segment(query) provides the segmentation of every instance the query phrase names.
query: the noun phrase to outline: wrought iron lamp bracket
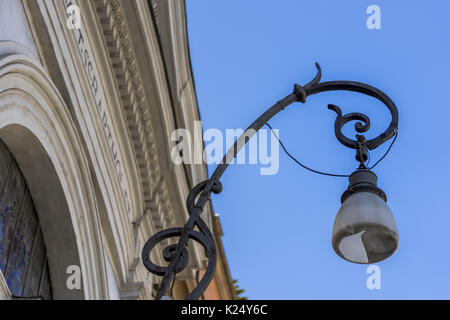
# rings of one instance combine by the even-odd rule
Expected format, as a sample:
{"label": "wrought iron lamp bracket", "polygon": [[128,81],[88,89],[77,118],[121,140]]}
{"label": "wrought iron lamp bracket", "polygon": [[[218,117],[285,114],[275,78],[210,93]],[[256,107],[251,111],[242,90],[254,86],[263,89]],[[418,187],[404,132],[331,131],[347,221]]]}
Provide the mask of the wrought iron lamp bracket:
{"label": "wrought iron lamp bracket", "polygon": [[314,80],[309,83],[304,87],[295,84],[294,92],[298,92],[299,101],[304,103],[309,95],[327,91],[349,91],[358,92],[375,98],[382,102],[389,110],[391,114],[391,122],[386,130],[377,137],[366,141],[363,135],[356,134],[357,141],[345,136],[342,132],[344,125],[351,121],[359,121],[355,123],[355,130],[359,133],[363,133],[368,131],[370,127],[370,121],[369,117],[361,113],[350,113],[343,116],[341,108],[333,104],[329,104],[328,108],[336,112],[337,116],[334,125],[334,129],[336,137],[344,146],[357,150],[356,158],[364,167],[364,163],[367,159],[367,152],[376,148],[393,137],[396,133],[398,129],[398,111],[393,101],[382,91],[372,86],[363,83],[352,81],[332,81],[320,83],[321,75],[321,67],[316,63],[316,67],[318,72]]}
{"label": "wrought iron lamp bracket", "polygon": [[[163,277],[155,299],[162,299],[167,293],[177,274],[183,270],[188,265],[189,257],[187,247],[189,238],[201,244],[205,250],[208,260],[208,264],[203,277],[198,284],[198,286],[185,298],[189,300],[198,299],[207,288],[213,278],[217,261],[217,253],[213,235],[201,217],[202,210],[213,192],[218,195],[222,190],[222,185],[219,180],[228,166],[240,150],[257,131],[274,116],[294,102],[300,102],[305,103],[308,96],[327,91],[339,91],[343,90],[357,92],[373,97],[383,102],[390,111],[392,119],[390,125],[384,132],[374,139],[366,140],[363,135],[357,134],[356,141],[347,137],[341,132],[344,125],[351,121],[358,121],[355,125],[355,130],[359,133],[364,133],[370,129],[370,120],[366,115],[359,113],[351,113],[344,115],[338,106],[329,103],[328,108],[336,112],[337,116],[334,125],[335,137],[345,146],[356,150],[356,158],[360,163],[360,168],[364,168],[364,164],[367,159],[368,151],[376,148],[391,138],[396,134],[398,126],[398,111],[393,101],[384,93],[378,89],[364,83],[349,81],[331,81],[321,83],[321,66],[316,62],[317,73],[313,80],[304,86],[295,84],[293,92],[278,102],[257,118],[237,140],[233,146],[229,149],[209,180],[204,181],[195,186],[188,195],[186,204],[190,217],[183,228],[172,228],[161,231],[151,237],[144,246],[142,253],[142,260],[145,267],[152,273]],[[166,267],[158,266],[151,261],[150,254],[153,248],[164,240],[175,237],[179,238],[177,245],[168,245],[163,251],[163,259],[170,264]],[[194,230],[196,226],[199,231]]]}

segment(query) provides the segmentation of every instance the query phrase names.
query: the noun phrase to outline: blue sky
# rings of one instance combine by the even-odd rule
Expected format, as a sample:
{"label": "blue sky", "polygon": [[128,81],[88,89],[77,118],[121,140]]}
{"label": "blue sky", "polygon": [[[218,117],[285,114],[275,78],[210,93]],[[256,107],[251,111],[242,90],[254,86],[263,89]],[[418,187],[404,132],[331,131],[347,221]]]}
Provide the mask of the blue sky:
{"label": "blue sky", "polygon": [[[276,175],[261,176],[258,165],[232,165],[222,178],[224,192],[213,196],[213,208],[220,214],[224,232],[223,240],[231,271],[250,299],[450,299],[450,212],[449,133],[447,126],[450,116],[449,100],[450,50],[448,16],[450,1],[400,1],[326,0],[306,1],[231,0],[223,1],[196,0],[187,2],[188,28],[193,71],[204,130],[211,128],[226,129],[245,128],[271,105],[291,92],[294,83],[307,84],[316,74],[314,62],[319,61],[323,71],[322,81],[349,80],[364,82],[379,88],[393,99],[399,110],[399,137],[389,155],[374,171],[379,177],[379,185],[386,193],[399,228],[400,247],[393,257],[378,264],[381,270],[381,290],[367,290],[367,266],[349,263],[336,255],[331,246],[331,232],[335,216],[340,206],[340,196],[347,186],[347,179],[321,176],[302,169],[280,151],[280,169]],[[371,117],[371,128],[366,137],[373,138],[386,129],[391,118],[387,108],[376,100],[359,94],[330,92],[309,97],[306,104],[295,103],[270,121],[272,127],[280,129],[280,137],[291,153],[313,168],[335,173],[351,173],[357,166],[353,151],[342,146],[335,138],[333,128],[335,113],[327,109],[328,102],[340,106],[344,113],[361,112]],[[373,3],[381,8],[381,30],[369,30],[366,26],[366,8]],[[371,152],[372,161],[379,158],[388,147],[388,143]],[[348,124],[344,132],[354,136],[353,125]],[[210,175],[216,166],[211,165],[209,169]]]}

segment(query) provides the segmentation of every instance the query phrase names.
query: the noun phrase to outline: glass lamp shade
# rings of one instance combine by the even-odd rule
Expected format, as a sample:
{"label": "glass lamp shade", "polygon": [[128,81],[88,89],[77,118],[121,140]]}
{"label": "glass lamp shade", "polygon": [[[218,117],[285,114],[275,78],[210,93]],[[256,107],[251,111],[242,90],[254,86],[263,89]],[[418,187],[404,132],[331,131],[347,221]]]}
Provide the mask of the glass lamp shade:
{"label": "glass lamp shade", "polygon": [[332,242],[333,248],[337,254],[346,260],[354,263],[367,264],[375,263],[384,260],[392,255],[398,249],[399,239],[397,225],[393,215],[390,209],[382,198],[373,192],[366,192],[362,191],[350,195],[343,203],[336,217],[332,234]]}

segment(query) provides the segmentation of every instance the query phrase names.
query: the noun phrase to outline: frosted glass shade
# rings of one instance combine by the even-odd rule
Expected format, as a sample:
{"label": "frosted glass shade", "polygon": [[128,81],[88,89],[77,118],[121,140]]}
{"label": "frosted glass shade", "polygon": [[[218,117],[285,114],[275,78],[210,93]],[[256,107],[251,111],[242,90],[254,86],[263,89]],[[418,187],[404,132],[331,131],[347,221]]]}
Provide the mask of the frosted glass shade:
{"label": "frosted glass shade", "polygon": [[374,193],[370,192],[357,192],[348,197],[342,205],[336,217],[332,234],[332,242],[333,248],[339,256],[351,262],[365,264],[375,263],[384,260],[392,255],[398,249],[399,239],[397,225],[393,215],[390,209],[384,200]]}

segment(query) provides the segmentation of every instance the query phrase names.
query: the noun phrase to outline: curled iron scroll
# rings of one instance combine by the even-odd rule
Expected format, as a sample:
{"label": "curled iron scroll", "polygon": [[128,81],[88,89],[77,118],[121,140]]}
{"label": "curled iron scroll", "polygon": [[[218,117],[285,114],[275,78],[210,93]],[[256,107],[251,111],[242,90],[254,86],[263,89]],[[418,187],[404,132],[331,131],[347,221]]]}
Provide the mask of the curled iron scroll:
{"label": "curled iron scroll", "polygon": [[[329,91],[338,91],[340,90],[358,92],[375,98],[382,102],[389,110],[391,114],[391,122],[386,130],[378,136],[365,142],[368,149],[373,150],[394,136],[398,128],[398,111],[394,102],[382,91],[372,86],[363,83],[351,81],[332,81],[320,83],[321,75],[321,70],[320,65],[316,63],[316,67],[318,72],[314,79],[305,86],[295,85],[294,91],[297,95],[300,102],[305,102],[308,96],[322,92]],[[352,120],[363,121],[355,123],[355,130],[360,133],[365,132],[370,128],[370,120],[366,115],[359,113],[353,113],[342,115],[342,111],[338,106],[330,104],[328,108],[336,112],[337,116],[334,127],[335,135],[340,142],[347,147],[357,149],[359,141],[347,138],[342,132],[342,129],[345,124]]]}
{"label": "curled iron scroll", "polygon": [[[186,300],[197,300],[208,286],[214,276],[217,262],[217,254],[214,239],[212,234],[205,222],[198,216],[193,223],[198,227],[199,231],[192,229],[188,230],[188,237],[193,240],[201,244],[205,251],[208,259],[207,267],[203,276],[197,286],[186,298]],[[183,233],[183,228],[170,228],[159,232],[152,236],[145,244],[142,251],[142,260],[144,265],[148,271],[156,275],[165,276],[171,273],[169,267],[157,265],[151,261],[150,254],[155,246],[165,240],[176,237],[181,237]],[[195,186],[188,195],[186,203],[187,209],[191,216],[196,205],[195,201],[200,194],[204,192],[210,180],[206,180]],[[189,254],[186,248],[183,246],[180,258],[173,271],[176,274],[182,272],[188,264],[189,260]],[[171,262],[176,249],[178,245],[170,245],[163,249],[163,257],[166,262]],[[219,193],[223,190],[220,182],[215,182],[212,186],[213,193]]]}

